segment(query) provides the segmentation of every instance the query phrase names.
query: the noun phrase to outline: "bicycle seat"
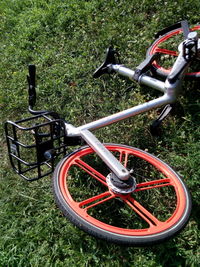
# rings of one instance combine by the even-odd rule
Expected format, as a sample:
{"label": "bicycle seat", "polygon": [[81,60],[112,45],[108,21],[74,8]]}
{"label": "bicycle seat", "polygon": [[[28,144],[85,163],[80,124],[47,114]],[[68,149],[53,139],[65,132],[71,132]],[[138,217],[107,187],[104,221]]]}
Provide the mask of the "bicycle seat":
{"label": "bicycle seat", "polygon": [[[97,68],[93,74],[93,78],[97,78],[106,73],[110,73],[113,71],[109,70],[109,64],[115,64],[120,63],[118,51],[117,53],[116,50],[115,51],[111,45],[107,50],[107,51],[104,63],[99,67]],[[115,55],[117,55],[118,59],[116,59]]]}

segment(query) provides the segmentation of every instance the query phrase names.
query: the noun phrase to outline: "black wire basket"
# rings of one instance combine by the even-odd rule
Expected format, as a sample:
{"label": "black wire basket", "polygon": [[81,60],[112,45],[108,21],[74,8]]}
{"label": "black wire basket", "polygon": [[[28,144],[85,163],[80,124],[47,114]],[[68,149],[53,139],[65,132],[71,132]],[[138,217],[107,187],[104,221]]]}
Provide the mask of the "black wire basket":
{"label": "black wire basket", "polygon": [[60,119],[55,119],[52,115],[50,111],[46,113],[42,114],[16,121],[17,122],[7,121],[5,124],[5,130],[10,161],[13,168],[20,176],[29,181],[37,180],[53,172],[58,160],[67,154],[67,147],[69,143],[70,138],[65,134],[64,120]]}

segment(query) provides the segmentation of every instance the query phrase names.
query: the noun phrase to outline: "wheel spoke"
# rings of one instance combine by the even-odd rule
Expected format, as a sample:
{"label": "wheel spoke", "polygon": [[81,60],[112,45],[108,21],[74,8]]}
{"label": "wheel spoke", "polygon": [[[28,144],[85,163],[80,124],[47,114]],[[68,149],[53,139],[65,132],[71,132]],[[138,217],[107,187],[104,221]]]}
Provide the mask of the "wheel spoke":
{"label": "wheel spoke", "polygon": [[178,57],[176,56],[178,56],[178,52],[170,50],[157,47],[155,50],[155,52],[162,53],[162,54],[166,54],[170,55]]}
{"label": "wheel spoke", "polygon": [[137,187],[135,191],[133,192],[136,192],[146,190],[162,187],[168,186],[172,186],[171,181],[170,183],[170,179],[166,178],[167,179],[152,180],[154,181],[145,182],[137,184]]}
{"label": "wheel spoke", "polygon": [[132,197],[130,196],[126,198],[128,199],[124,199],[124,200],[139,216],[148,223],[150,227],[156,227],[162,224],[164,224],[160,221],[151,213],[138,202]]}
{"label": "wheel spoke", "polygon": [[[111,192],[107,191],[105,192],[95,196],[82,201],[78,203],[78,205],[81,209],[83,206],[85,210],[89,210],[88,209],[103,203],[115,197],[115,195],[110,193]],[[84,207],[85,206],[87,207]]]}
{"label": "wheel spoke", "polygon": [[128,153],[125,151],[121,150],[120,152],[119,161],[125,166],[123,167],[127,167],[127,165],[129,153]]}
{"label": "wheel spoke", "polygon": [[106,179],[106,177],[92,167],[85,162],[79,158],[75,160],[75,164],[85,171],[94,178],[106,186],[107,186]]}
{"label": "wheel spoke", "polygon": [[[100,234],[103,239],[125,244],[137,244],[135,245],[149,244],[165,239],[180,230],[179,221],[184,226],[189,217],[191,206],[188,192],[175,172],[169,166],[150,154],[144,151],[126,146],[113,144],[105,144],[106,148],[114,154],[116,153],[122,164],[128,165],[132,165],[135,175],[133,174],[138,182],[136,189],[132,194],[125,194],[115,193],[106,185],[106,175],[100,166],[95,170],[98,163],[92,147],[84,147],[64,159],[57,170],[54,174],[53,186],[56,202],[62,210],[77,226],[91,234],[98,237]],[[152,196],[153,191],[164,191],[157,194]],[[153,170],[154,176],[154,180],[150,179],[150,175]],[[94,157],[95,165],[88,161]],[[161,190],[150,190],[161,186]],[[140,193],[136,191],[148,190]],[[92,183],[87,186],[87,181]],[[82,181],[78,181],[82,175]],[[85,176],[89,176],[88,180]],[[102,184],[106,186],[102,188]],[[162,201],[159,200],[162,196]],[[122,199],[123,203],[120,203]]]}

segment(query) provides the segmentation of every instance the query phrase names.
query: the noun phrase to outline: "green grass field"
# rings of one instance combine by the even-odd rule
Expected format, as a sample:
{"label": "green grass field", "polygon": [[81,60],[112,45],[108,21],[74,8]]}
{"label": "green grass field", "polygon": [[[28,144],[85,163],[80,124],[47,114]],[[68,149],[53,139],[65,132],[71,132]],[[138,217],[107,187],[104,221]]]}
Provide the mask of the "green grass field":
{"label": "green grass field", "polygon": [[37,107],[56,111],[76,126],[124,109],[158,96],[158,92],[152,92],[134,83],[134,89],[126,90],[133,83],[116,76],[105,76],[97,80],[92,79],[92,73],[102,61],[106,48],[112,44],[120,51],[122,63],[134,69],[145,57],[146,51],[152,42],[154,33],[182,19],[187,19],[193,25],[199,22],[200,4],[199,0],[190,1],[180,0],[176,1],[130,0],[91,1],[71,0],[0,0],[0,117],[0,154],[1,158],[0,179],[0,267],[73,266],[129,266],[133,267],[152,266],[180,267],[184,266],[195,267],[200,266],[199,219],[200,207],[199,181],[200,175],[200,119],[199,115],[200,101],[200,89],[199,82],[185,82],[176,112],[163,122],[161,137],[154,137],[150,134],[149,125],[157,115],[156,110],[95,132],[101,141],[121,143],[145,149],[169,163],[181,175],[188,186],[192,196],[193,207],[190,221],[184,230],[177,236],[162,244],[150,247],[139,248],[135,247],[124,247],[95,239],[72,225],[61,213],[55,204],[52,193],[50,176],[31,183],[26,182],[13,172],[9,163],[4,133],[4,123],[7,119],[16,120],[29,116],[27,109],[27,90],[26,77],[28,64],[37,64],[37,88],[38,98]]}

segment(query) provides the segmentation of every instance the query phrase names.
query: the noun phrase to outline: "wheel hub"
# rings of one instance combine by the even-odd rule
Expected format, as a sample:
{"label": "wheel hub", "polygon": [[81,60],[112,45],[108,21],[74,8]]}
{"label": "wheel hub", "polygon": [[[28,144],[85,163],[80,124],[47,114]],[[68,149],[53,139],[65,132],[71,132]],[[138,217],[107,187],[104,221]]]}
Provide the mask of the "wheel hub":
{"label": "wheel hub", "polygon": [[128,180],[120,180],[114,173],[110,173],[106,178],[106,181],[110,189],[115,193],[123,194],[127,194],[133,192],[136,188],[136,181],[134,177],[130,176]]}

